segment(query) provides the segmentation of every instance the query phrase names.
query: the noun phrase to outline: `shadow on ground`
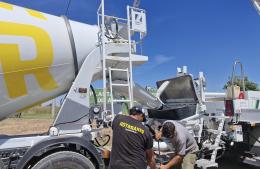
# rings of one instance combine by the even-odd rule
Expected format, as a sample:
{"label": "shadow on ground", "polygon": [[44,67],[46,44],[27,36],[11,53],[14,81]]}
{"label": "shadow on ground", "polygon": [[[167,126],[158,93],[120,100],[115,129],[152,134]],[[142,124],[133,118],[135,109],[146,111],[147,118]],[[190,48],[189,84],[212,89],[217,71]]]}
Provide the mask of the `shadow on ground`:
{"label": "shadow on ground", "polygon": [[[225,156],[223,157],[217,161],[219,164],[219,165],[218,169],[259,169],[259,168],[247,165],[240,162],[236,159],[228,156]],[[215,169],[213,168],[207,168],[210,169]],[[196,169],[198,169],[197,167]]]}

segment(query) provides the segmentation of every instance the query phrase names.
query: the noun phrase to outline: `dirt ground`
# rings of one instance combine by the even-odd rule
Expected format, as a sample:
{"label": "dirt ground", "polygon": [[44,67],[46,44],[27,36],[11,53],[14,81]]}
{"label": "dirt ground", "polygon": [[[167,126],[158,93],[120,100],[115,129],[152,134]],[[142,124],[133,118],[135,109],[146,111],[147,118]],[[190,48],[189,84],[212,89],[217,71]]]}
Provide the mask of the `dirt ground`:
{"label": "dirt ground", "polygon": [[[20,118],[22,119],[16,118],[11,118],[0,122],[0,138],[2,134],[3,135],[13,135],[11,136],[18,135],[37,134],[46,133],[51,125],[53,120],[49,119],[26,119]],[[97,137],[97,139],[98,143],[102,145],[107,142],[108,138],[107,135],[111,136],[109,137],[111,138],[112,136],[112,130],[109,128],[105,129],[103,129],[100,136],[104,136],[102,137]],[[107,149],[111,149],[112,141],[112,139],[110,139],[106,147]]]}
{"label": "dirt ground", "polygon": [[0,135],[18,135],[31,134],[35,134],[47,132],[52,123],[52,120],[50,119],[25,119],[11,118],[0,122]]}

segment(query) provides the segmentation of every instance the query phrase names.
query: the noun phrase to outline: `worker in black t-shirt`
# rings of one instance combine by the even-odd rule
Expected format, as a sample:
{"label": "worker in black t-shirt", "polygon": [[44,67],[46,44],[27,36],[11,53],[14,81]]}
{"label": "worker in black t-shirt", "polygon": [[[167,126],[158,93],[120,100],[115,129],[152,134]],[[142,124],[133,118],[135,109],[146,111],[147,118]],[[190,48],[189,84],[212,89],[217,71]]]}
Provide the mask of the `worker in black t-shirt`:
{"label": "worker in black t-shirt", "polygon": [[145,121],[145,115],[143,110],[141,106],[135,106],[130,109],[130,116],[121,115],[117,115],[113,121],[112,125],[113,133],[113,138],[109,169],[146,169],[148,165],[152,169],[156,169],[156,167],[153,150],[152,151],[153,144],[153,140],[151,135],[148,129],[141,123]]}

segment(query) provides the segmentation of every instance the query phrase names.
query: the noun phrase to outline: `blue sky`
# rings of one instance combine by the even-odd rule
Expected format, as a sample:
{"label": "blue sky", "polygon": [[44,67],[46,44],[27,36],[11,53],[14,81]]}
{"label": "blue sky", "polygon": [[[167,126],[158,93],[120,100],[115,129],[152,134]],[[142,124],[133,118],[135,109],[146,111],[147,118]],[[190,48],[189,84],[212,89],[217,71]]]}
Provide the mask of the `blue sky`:
{"label": "blue sky", "polygon": [[[235,60],[240,60],[244,65],[245,74],[252,80],[260,84],[260,17],[257,13],[249,0],[157,0],[142,0],[141,7],[147,10],[148,35],[144,42],[144,54],[149,56],[149,62],[140,67],[135,70],[134,79],[143,86],[148,85],[155,86],[155,81],[175,76],[177,66],[187,65],[190,72],[196,77],[199,71],[203,71],[207,80],[207,87],[208,91],[222,91],[223,86],[232,72],[232,65]],[[99,0],[72,0],[68,15],[70,19],[91,24],[96,24],[96,11],[99,4]],[[65,13],[67,6],[68,0],[4,0],[4,2],[12,3],[56,15],[61,15]],[[132,0],[106,0],[106,11],[111,15],[126,17],[126,4],[132,4]]]}

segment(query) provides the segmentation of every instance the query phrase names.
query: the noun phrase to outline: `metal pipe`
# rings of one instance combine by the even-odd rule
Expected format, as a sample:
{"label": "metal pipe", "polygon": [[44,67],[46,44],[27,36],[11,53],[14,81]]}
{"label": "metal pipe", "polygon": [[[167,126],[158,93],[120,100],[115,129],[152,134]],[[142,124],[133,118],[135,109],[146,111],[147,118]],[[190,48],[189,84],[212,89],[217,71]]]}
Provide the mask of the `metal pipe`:
{"label": "metal pipe", "polygon": [[231,83],[232,91],[232,99],[234,99],[234,80],[235,76],[236,66],[238,64],[240,64],[241,77],[240,77],[242,81],[243,93],[245,92],[245,88],[244,75],[243,66],[241,62],[237,60],[237,62],[236,60],[233,66],[232,75]]}
{"label": "metal pipe", "polygon": [[194,115],[184,119],[180,120],[180,122],[183,122],[192,120],[200,118],[202,115],[203,114],[196,114]]}
{"label": "metal pipe", "polygon": [[162,161],[161,156],[160,143],[159,138],[158,140],[158,151],[159,155],[158,153],[159,157],[159,163],[161,167]]}
{"label": "metal pipe", "polygon": [[102,29],[101,27],[102,31],[102,51],[103,61],[102,59],[103,65],[103,108],[106,112],[106,99],[107,101],[106,94],[106,59],[105,44],[105,31],[104,33],[105,27],[105,21],[104,8],[105,8],[104,4],[104,0],[101,1],[102,18]]}
{"label": "metal pipe", "polygon": [[141,0],[134,0],[133,6],[136,8],[138,8],[140,6]]}
{"label": "metal pipe", "polygon": [[260,15],[260,1],[258,0],[252,0],[252,2],[255,8],[259,15]]}
{"label": "metal pipe", "polygon": [[100,9],[102,4],[100,4],[97,11],[97,15],[100,15]]}
{"label": "metal pipe", "polygon": [[127,13],[128,23],[127,21],[128,27],[128,33],[129,49],[129,64],[130,80],[130,87],[131,91],[130,96],[130,107],[134,106],[133,105],[133,83],[132,68],[132,51],[131,36],[131,23],[130,10],[130,6],[127,6]]}
{"label": "metal pipe", "polygon": [[[127,19],[117,17],[110,15],[104,15],[105,17],[109,17],[114,18],[118,20],[127,21]],[[102,14],[97,14],[100,16],[102,16]]]}
{"label": "metal pipe", "polygon": [[[160,101],[154,96],[151,94],[141,86],[136,83],[133,82],[133,95],[136,101],[141,104],[144,105],[149,108],[153,109],[157,109],[161,107],[162,105]],[[112,89],[121,95],[126,96],[126,97],[129,96],[128,91],[121,87],[116,86]],[[125,83],[125,81],[121,81],[117,80],[113,82],[118,84],[123,83]]]}

